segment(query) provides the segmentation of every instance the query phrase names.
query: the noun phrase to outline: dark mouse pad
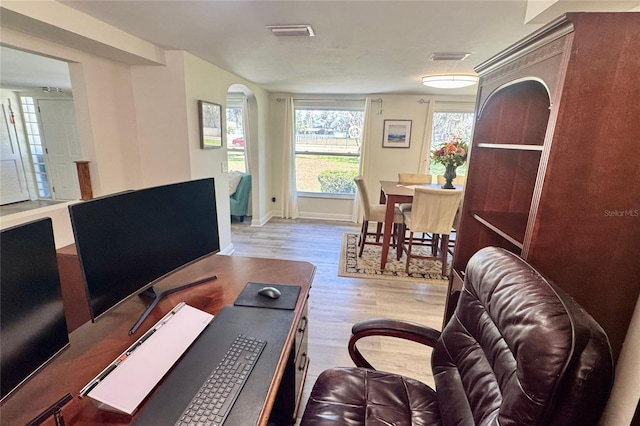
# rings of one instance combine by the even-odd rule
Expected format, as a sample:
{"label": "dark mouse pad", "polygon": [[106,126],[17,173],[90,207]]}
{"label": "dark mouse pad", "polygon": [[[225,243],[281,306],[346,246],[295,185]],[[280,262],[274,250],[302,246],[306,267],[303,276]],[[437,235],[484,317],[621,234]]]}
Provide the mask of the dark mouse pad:
{"label": "dark mouse pad", "polygon": [[[296,285],[289,285],[266,283],[247,282],[247,284],[234,303],[237,306],[243,306],[269,308],[277,309],[294,310],[301,287]],[[265,287],[273,287],[277,289],[281,292],[281,296],[277,299],[272,299],[258,294],[259,290]]]}

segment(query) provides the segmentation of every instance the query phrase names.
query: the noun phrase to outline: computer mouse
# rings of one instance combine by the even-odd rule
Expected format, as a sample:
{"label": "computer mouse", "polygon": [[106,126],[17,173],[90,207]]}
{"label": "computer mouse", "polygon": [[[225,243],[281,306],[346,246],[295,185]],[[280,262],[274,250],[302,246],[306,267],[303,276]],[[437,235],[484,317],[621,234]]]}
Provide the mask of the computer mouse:
{"label": "computer mouse", "polygon": [[271,287],[262,287],[258,292],[259,295],[272,299],[277,299],[281,296],[281,292],[277,288]]}

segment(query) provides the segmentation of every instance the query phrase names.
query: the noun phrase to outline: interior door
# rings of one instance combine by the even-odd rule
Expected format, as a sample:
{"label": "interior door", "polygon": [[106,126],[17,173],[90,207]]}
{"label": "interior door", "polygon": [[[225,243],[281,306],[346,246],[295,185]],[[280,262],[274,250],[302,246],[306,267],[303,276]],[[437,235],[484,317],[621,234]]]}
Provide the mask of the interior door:
{"label": "interior door", "polygon": [[81,159],[80,145],[77,133],[75,112],[72,99],[37,99],[41,123],[43,139],[47,154],[47,169],[51,184],[54,199],[73,200],[81,198],[76,166],[74,162]]}
{"label": "interior door", "polygon": [[14,130],[10,112],[3,101],[0,122],[0,204],[2,205],[27,200],[29,199],[29,195],[20,151]]}

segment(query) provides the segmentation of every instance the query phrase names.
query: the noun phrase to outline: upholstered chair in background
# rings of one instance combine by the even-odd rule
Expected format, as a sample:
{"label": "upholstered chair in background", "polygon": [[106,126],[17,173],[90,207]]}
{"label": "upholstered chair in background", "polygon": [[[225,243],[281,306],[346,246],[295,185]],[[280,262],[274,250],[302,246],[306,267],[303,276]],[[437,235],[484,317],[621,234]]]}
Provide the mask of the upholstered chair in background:
{"label": "upholstered chair in background", "polygon": [[[382,227],[385,219],[386,209],[386,205],[382,204],[370,204],[368,192],[363,177],[360,175],[354,178],[364,213],[362,226],[359,241],[359,257],[361,257],[364,250],[365,244],[382,245],[380,238],[382,235]],[[403,224],[403,219],[402,214],[396,205],[394,213],[394,222],[393,237],[394,245],[397,245],[397,239],[398,225]],[[376,233],[369,232],[369,222],[377,222]],[[375,241],[367,240],[367,236],[375,236]]]}
{"label": "upholstered chair in background", "polygon": [[[426,174],[414,174],[398,173],[398,183],[402,185],[430,184],[432,183],[432,175]],[[412,204],[410,203],[401,203],[398,207],[403,213],[411,210]]]}
{"label": "upholstered chair in background", "polygon": [[[442,275],[446,277],[449,237],[462,195],[462,190],[441,189],[426,187],[416,187],[414,191],[413,206],[411,210],[403,213],[403,225],[399,231],[401,245],[404,243],[405,228],[409,230],[409,236],[408,245],[403,247],[407,257],[405,271],[409,273],[410,263],[412,258],[441,260],[442,266]],[[414,254],[415,245],[425,245],[425,243],[431,246],[431,256]],[[423,237],[414,240],[414,232],[422,233]],[[424,234],[431,235],[432,239],[425,241]]]}

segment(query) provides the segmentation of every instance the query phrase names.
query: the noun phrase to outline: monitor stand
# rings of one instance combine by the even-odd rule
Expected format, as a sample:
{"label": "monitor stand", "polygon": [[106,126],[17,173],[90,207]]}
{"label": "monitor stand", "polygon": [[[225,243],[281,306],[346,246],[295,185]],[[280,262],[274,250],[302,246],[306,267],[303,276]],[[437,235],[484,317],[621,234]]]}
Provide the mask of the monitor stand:
{"label": "monitor stand", "polygon": [[129,331],[129,335],[135,334],[135,332],[150,313],[162,298],[173,293],[207,282],[218,278],[214,275],[209,277],[164,291],[157,295],[152,286],[139,294],[151,297],[152,300],[133,327]]}
{"label": "monitor stand", "polygon": [[36,426],[41,424],[49,418],[53,416],[56,426],[64,426],[64,417],[62,413],[62,407],[73,399],[71,394],[67,393],[66,395],[53,404],[48,408],[27,424],[27,426]]}

